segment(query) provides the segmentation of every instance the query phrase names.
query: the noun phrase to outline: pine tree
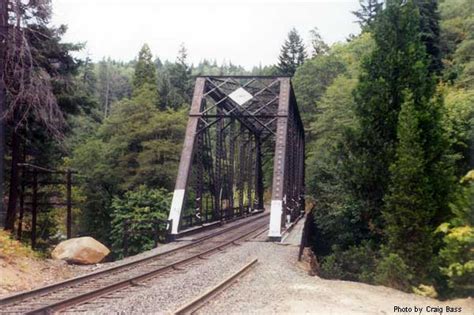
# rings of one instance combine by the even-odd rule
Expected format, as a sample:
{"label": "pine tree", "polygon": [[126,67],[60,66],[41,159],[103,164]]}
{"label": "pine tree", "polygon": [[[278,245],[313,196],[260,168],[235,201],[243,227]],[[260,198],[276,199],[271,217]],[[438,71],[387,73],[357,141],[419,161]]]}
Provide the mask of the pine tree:
{"label": "pine tree", "polygon": [[357,11],[352,12],[358,19],[357,23],[360,25],[363,30],[369,29],[373,23],[377,14],[382,10],[383,3],[378,0],[359,0],[361,8]]}
{"label": "pine tree", "polygon": [[155,65],[153,61],[153,56],[149,47],[147,44],[144,44],[141,49],[138,56],[138,60],[135,66],[135,71],[133,79],[133,87],[135,90],[141,88],[143,85],[148,84],[151,86],[156,87],[157,85],[157,80],[156,69]]}
{"label": "pine tree", "polygon": [[287,39],[281,49],[281,52],[279,58],[279,62],[278,67],[282,75],[288,75],[292,76],[296,71],[297,67],[303,63],[306,57],[305,48],[303,42],[296,29],[294,27],[289,33]]}

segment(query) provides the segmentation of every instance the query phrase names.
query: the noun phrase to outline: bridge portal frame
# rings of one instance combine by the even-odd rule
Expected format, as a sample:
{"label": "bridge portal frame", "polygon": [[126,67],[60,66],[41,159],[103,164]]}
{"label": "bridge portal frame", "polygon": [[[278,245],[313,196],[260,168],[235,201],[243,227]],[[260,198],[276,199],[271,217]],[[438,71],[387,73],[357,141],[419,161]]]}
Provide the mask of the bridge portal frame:
{"label": "bridge portal frame", "polygon": [[[282,76],[199,76],[196,80],[179,166],[178,173],[169,216],[172,223],[171,234],[175,235],[179,233],[188,191],[189,179],[193,164],[193,159],[200,141],[198,136],[203,129],[215,124],[221,118],[231,118],[237,120],[255,135],[256,165],[256,180],[255,191],[257,208],[263,208],[263,189],[261,151],[260,143],[270,138],[274,142],[271,208],[269,234],[270,239],[279,240],[286,227],[304,211],[304,162],[305,158],[304,131],[290,77]],[[232,92],[242,89],[250,89],[252,84],[258,84],[260,89],[253,89],[251,94],[252,98],[245,104],[241,104],[231,96]],[[209,115],[209,108],[206,108],[206,99],[211,97],[215,102],[214,106],[220,110],[218,115]],[[264,92],[273,97],[264,100],[258,99]],[[227,84],[233,84],[232,90],[225,90]],[[210,122],[205,120],[212,116],[217,120]]]}

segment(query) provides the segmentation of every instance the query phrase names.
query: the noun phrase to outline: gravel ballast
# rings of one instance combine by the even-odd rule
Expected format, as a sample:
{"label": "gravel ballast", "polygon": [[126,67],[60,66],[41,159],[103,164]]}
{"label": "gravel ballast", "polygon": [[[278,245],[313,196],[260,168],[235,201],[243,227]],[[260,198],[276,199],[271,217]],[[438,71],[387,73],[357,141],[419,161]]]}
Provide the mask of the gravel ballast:
{"label": "gravel ballast", "polygon": [[94,302],[77,307],[73,311],[85,311],[89,314],[106,314],[110,313],[135,314],[142,313],[169,314],[178,308],[216,285],[256,257],[260,262],[242,278],[198,311],[199,314],[354,314],[393,314],[394,306],[430,305],[435,306],[461,306],[463,310],[462,314],[473,314],[474,304],[472,299],[444,302],[398,291],[389,288],[345,281],[326,280],[316,277],[311,277],[297,261],[298,247],[261,241],[265,238],[265,232],[258,240],[243,242],[241,246],[230,247],[223,252],[210,256],[179,271],[168,274]]}

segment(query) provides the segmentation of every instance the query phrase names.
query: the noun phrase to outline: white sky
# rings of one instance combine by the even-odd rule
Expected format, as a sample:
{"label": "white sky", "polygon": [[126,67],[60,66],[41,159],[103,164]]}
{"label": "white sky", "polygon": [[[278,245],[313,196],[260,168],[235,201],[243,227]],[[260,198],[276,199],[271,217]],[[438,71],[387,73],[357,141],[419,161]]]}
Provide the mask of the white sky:
{"label": "white sky", "polygon": [[357,34],[359,30],[351,11],[359,9],[358,0],[295,1],[235,0],[206,1],[174,0],[53,0],[53,24],[67,24],[69,28],[63,41],[87,42],[84,55],[88,54],[93,60],[99,60],[105,57],[126,61],[135,58],[143,43],[148,43],[154,54],[162,60],[175,60],[180,44],[184,43],[188,51],[188,58],[191,63],[197,63],[203,59],[215,60],[219,63],[230,60],[249,69],[260,64],[264,65],[276,63],[281,45],[292,27],[296,28],[307,44],[309,43],[309,30],[317,26],[325,42],[332,43],[344,40],[351,33]]}

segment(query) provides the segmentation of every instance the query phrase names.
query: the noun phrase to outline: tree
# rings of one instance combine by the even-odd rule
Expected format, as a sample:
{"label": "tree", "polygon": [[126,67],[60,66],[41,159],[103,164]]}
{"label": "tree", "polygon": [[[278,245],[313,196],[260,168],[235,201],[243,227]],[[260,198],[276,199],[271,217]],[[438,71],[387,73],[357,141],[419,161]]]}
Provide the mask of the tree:
{"label": "tree", "polygon": [[405,99],[400,112],[398,126],[398,143],[396,151],[396,159],[390,167],[391,181],[388,193],[385,198],[386,205],[383,214],[386,224],[385,230],[388,240],[387,246],[389,252],[397,254],[403,261],[409,265],[418,277],[425,275],[433,257],[433,241],[432,236],[434,228],[432,222],[437,208],[430,184],[430,175],[427,171],[429,161],[427,161],[420,117],[424,114],[418,109],[412,96],[408,95]]}
{"label": "tree", "polygon": [[[20,160],[20,146],[23,136],[28,136],[27,132],[41,124],[42,130],[38,128],[35,132],[36,136],[43,135],[45,130],[58,139],[62,138],[65,119],[61,106],[56,96],[66,89],[65,78],[76,70],[77,64],[69,54],[70,50],[78,50],[81,46],[61,43],[61,37],[66,31],[66,26],[52,27],[47,24],[51,14],[50,1],[38,1],[26,2],[17,0],[9,2],[11,10],[9,15],[10,25],[6,41],[6,51],[3,77],[7,93],[7,106],[3,115],[4,121],[8,123],[11,136],[11,154],[10,187],[7,214],[4,228],[12,230],[15,222],[19,179],[18,164]],[[65,105],[63,109],[69,109]]]}
{"label": "tree", "polygon": [[96,75],[94,71],[94,64],[90,58],[91,57],[86,57],[80,68],[80,81],[79,81],[83,90],[84,90],[87,95],[93,96],[95,93],[97,83],[97,79]]}
{"label": "tree", "polygon": [[312,57],[320,55],[324,55],[328,53],[329,49],[329,47],[323,40],[321,36],[317,27],[316,27],[311,30],[310,29],[312,52]]}
{"label": "tree", "polygon": [[360,25],[363,30],[369,30],[372,25],[378,13],[382,10],[383,4],[380,0],[359,0],[361,8],[357,11],[352,12],[358,19],[357,23]]}
{"label": "tree", "polygon": [[96,89],[103,116],[105,118],[109,116],[113,103],[125,97],[130,97],[132,92],[132,87],[130,82],[133,75],[133,69],[128,65],[124,65],[109,58],[104,58],[98,63],[97,72],[97,85]]}
{"label": "tree", "polygon": [[[346,141],[350,152],[347,157],[347,167],[348,177],[356,173],[349,182],[356,195],[364,204],[362,216],[369,227],[373,236],[382,234],[380,229],[381,223],[380,212],[384,205],[383,199],[388,187],[390,175],[389,167],[394,162],[397,139],[398,116],[401,106],[405,100],[406,91],[410,92],[416,105],[421,106],[433,97],[435,90],[435,81],[427,69],[428,59],[419,32],[419,15],[412,1],[402,5],[400,1],[392,0],[386,2],[386,9],[382,11],[373,26],[373,35],[376,45],[371,55],[363,62],[361,75],[355,93],[355,114],[359,122],[360,129],[348,134]],[[427,126],[437,128],[437,124],[431,125],[432,121],[423,121],[424,131],[434,138],[425,143],[434,146],[438,145],[436,138],[441,130],[430,130]],[[427,113],[427,115],[434,115],[437,120],[440,113]]]}
{"label": "tree", "polygon": [[151,86],[156,87],[157,84],[156,69],[155,65],[153,61],[153,56],[149,47],[147,44],[144,44],[141,49],[138,56],[138,60],[135,66],[135,71],[133,79],[133,88],[138,89],[145,84],[149,84]]}
{"label": "tree", "polygon": [[160,104],[160,108],[164,109],[168,108],[175,109],[182,107],[182,106],[191,102],[192,93],[191,66],[188,65],[187,60],[187,51],[184,44],[181,44],[176,61],[177,62],[171,63],[167,62],[160,70],[160,75],[158,87],[159,87]]}
{"label": "tree", "polygon": [[4,197],[4,171],[5,169],[4,164],[5,142],[5,123],[3,118],[3,114],[5,111],[7,105],[5,81],[4,79],[6,56],[7,39],[8,35],[7,29],[8,23],[8,0],[1,0],[0,3],[0,226],[4,226],[6,215],[3,199]]}
{"label": "tree", "polygon": [[150,189],[143,185],[132,191],[127,191],[123,197],[115,197],[112,202],[111,223],[112,228],[110,236],[113,252],[115,256],[124,257],[124,250],[123,245],[124,233],[127,233],[124,228],[126,223],[128,223],[128,231],[129,235],[128,244],[128,255],[134,255],[153,248],[154,246],[154,236],[156,225],[155,220],[165,220],[171,204],[171,194],[167,191],[163,189]]}
{"label": "tree", "polygon": [[443,67],[442,60],[440,37],[440,33],[438,5],[438,0],[416,0],[414,1],[420,12],[420,21],[421,41],[425,44],[426,50],[430,58],[429,71],[439,74]]}
{"label": "tree", "polygon": [[[306,152],[307,178],[306,183],[308,200],[314,199],[315,237],[316,241],[313,246],[318,256],[324,260],[323,256],[330,254],[332,246],[339,246],[341,251],[349,250],[352,245],[361,243],[365,236],[367,227],[360,216],[360,200],[356,199],[346,184],[348,179],[346,175],[342,170],[346,148],[345,133],[347,129],[354,129],[358,127],[357,120],[354,113],[354,103],[353,92],[358,83],[357,79],[359,71],[361,59],[372,51],[373,42],[369,33],[365,33],[348,43],[343,43],[332,46],[328,56],[323,56],[307,61],[297,72],[293,81],[295,85],[299,106],[303,116],[311,109],[302,106],[305,99],[311,104],[312,94],[305,93],[318,91],[323,85],[312,80],[319,78],[323,78],[331,72],[335,78],[327,81],[328,86],[321,90],[321,96],[312,104],[315,108],[311,110],[313,114],[307,121],[305,128],[307,132]],[[331,68],[321,67],[315,68],[304,76],[299,76],[308,65],[324,61],[333,60]],[[347,256],[343,253],[337,260],[343,260]],[[365,253],[364,245],[359,249]],[[313,85],[314,89],[309,88]]]}
{"label": "tree", "polygon": [[148,88],[148,84],[144,84],[141,88],[135,90],[131,99],[125,98],[115,103],[109,116],[95,132],[75,147],[73,155],[73,166],[80,170],[85,179],[81,184],[86,198],[83,208],[82,221],[82,231],[95,237],[108,244],[111,229],[112,201],[116,197],[121,198],[126,191],[133,190],[144,184],[151,189],[162,188],[170,192],[173,188],[178,165],[179,155],[183,139],[186,120],[185,111],[159,110],[156,106],[155,102],[157,90]]}
{"label": "tree", "polygon": [[294,27],[288,34],[288,38],[286,39],[284,44],[281,49],[281,52],[279,58],[279,62],[278,67],[282,75],[288,75],[292,76],[296,71],[297,67],[301,65],[304,61],[306,57],[305,48],[303,42],[296,29]]}
{"label": "tree", "polygon": [[346,70],[344,64],[340,58],[334,54],[326,55],[309,60],[299,67],[294,76],[295,92],[298,98],[298,103],[303,121],[306,126],[314,119],[314,115],[318,109],[318,102],[324,94],[328,86],[332,83],[335,78]]}

